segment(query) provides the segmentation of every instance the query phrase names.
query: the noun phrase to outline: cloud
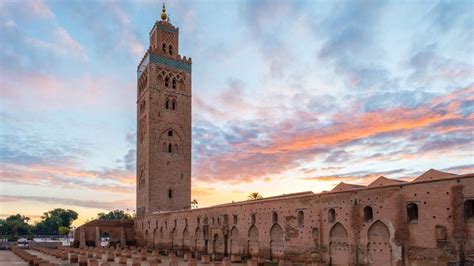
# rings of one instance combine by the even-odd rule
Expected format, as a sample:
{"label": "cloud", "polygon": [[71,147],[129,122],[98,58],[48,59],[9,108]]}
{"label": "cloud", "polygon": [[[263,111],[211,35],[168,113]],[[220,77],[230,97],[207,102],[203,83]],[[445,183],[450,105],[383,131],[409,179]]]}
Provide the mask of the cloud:
{"label": "cloud", "polygon": [[[397,107],[371,111],[358,110],[360,103],[356,101],[353,106],[333,115],[330,124],[315,124],[308,128],[304,118],[294,117],[278,122],[261,120],[241,122],[232,126],[219,127],[203,124],[194,128],[194,175],[198,180],[210,182],[216,180],[234,183],[255,181],[273,174],[280,174],[296,168],[305,162],[310,162],[318,158],[326,158],[326,162],[348,163],[352,160],[380,160],[384,158],[407,158],[435,154],[440,151],[466,149],[473,141],[469,133],[472,128],[472,119],[464,116],[460,107],[472,98],[473,86],[432,98],[414,107]],[[353,155],[345,150],[358,148],[358,150],[379,148],[384,151],[363,156],[359,153]],[[447,138],[442,135],[447,131],[459,129],[460,127],[464,130]],[[395,145],[397,139],[402,143],[406,142],[407,146]]]}
{"label": "cloud", "polygon": [[56,205],[58,204],[83,207],[97,209],[95,208],[109,210],[130,208],[134,208],[134,201],[130,199],[119,200],[111,201],[102,201],[86,200],[82,200],[67,198],[56,197],[36,196],[29,196],[7,195],[0,195],[0,202],[6,202],[29,201],[34,201],[39,202]]}

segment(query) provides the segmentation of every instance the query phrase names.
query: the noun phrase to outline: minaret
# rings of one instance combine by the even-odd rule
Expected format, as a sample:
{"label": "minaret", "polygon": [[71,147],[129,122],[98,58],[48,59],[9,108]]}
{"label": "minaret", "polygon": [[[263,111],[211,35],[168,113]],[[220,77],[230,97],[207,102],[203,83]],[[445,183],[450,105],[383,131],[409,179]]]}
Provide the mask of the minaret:
{"label": "minaret", "polygon": [[171,24],[163,3],[161,19],[155,23],[150,33],[149,47],[137,68],[137,173],[136,178],[137,186],[136,190],[137,214],[138,219],[152,212],[173,211],[189,208],[191,199],[191,84],[191,58],[181,57],[179,53],[179,29]]}

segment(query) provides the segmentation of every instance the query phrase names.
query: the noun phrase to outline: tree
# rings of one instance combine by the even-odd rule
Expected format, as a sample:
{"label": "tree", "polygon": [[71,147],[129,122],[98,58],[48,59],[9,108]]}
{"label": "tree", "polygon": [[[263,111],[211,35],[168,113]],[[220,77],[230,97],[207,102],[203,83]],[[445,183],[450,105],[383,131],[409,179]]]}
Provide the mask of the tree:
{"label": "tree", "polygon": [[65,210],[60,208],[55,209],[45,213],[42,217],[43,219],[47,219],[54,216],[58,217],[62,220],[61,225],[62,226],[70,228],[72,222],[78,218],[78,213],[74,211],[69,209]]}
{"label": "tree", "polygon": [[70,210],[66,210],[59,208],[43,213],[42,219],[43,220],[36,224],[36,233],[42,235],[56,235],[60,234],[59,227],[65,227],[69,229],[73,221],[77,219],[78,215],[76,211]]}
{"label": "tree", "polygon": [[249,194],[247,198],[249,199],[247,200],[256,200],[264,198],[262,196],[262,195],[257,192],[253,192]]}
{"label": "tree", "polygon": [[198,203],[196,199],[193,199],[193,201],[191,201],[191,208],[194,209],[198,208]]}
{"label": "tree", "polygon": [[70,228],[68,227],[62,226],[61,225],[58,229],[60,235],[68,235],[70,232]]}
{"label": "tree", "polygon": [[31,234],[33,230],[32,226],[28,224],[30,218],[22,215],[20,214],[15,214],[17,215],[12,215],[3,220],[4,219],[0,219],[0,234],[3,235],[7,236],[11,239],[16,239],[20,236],[24,236],[31,235]]}
{"label": "tree", "polygon": [[108,213],[98,213],[97,218],[100,220],[133,220],[132,215],[123,211],[124,210],[117,210],[119,209],[111,211]]}

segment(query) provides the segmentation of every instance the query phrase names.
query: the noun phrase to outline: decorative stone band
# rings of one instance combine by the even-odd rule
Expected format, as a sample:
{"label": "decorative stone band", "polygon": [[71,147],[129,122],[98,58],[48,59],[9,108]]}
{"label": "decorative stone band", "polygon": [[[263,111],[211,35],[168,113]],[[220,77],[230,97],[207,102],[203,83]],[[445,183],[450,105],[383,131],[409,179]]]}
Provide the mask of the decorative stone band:
{"label": "decorative stone band", "polygon": [[163,65],[179,70],[185,71],[189,73],[191,73],[191,63],[183,60],[177,60],[162,56],[148,53],[142,61],[138,67],[137,72],[137,79],[139,79],[141,75],[144,71],[148,65],[150,63],[159,64]]}

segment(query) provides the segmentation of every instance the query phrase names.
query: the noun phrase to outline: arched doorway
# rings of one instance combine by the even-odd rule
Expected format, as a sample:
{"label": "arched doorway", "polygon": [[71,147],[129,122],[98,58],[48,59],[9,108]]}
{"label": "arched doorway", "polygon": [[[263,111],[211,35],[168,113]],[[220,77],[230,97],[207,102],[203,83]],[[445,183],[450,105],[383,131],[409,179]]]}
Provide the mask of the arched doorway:
{"label": "arched doorway", "polygon": [[174,227],[173,229],[170,233],[171,248],[174,249],[178,246],[178,244],[176,240],[177,240],[177,235],[176,230]]}
{"label": "arched doorway", "polygon": [[212,252],[215,256],[220,258],[223,254],[224,256],[225,250],[224,239],[218,234],[214,234],[213,238],[212,239]]}
{"label": "arched doorway", "polygon": [[248,235],[248,253],[252,256],[258,256],[259,254],[259,246],[260,248],[259,239],[259,233],[257,227],[254,225],[253,225],[249,228]]}
{"label": "arched doorway", "polygon": [[158,233],[158,229],[156,227],[153,232],[153,248],[154,248],[158,247],[159,237]]}
{"label": "arched doorway", "polygon": [[183,250],[187,251],[190,250],[191,246],[191,241],[190,239],[188,227],[186,227],[183,232],[183,240],[182,247],[183,245]]}
{"label": "arched doorway", "polygon": [[[144,236],[145,240],[144,238],[145,247],[149,247],[149,241],[150,243],[149,234],[148,230],[146,230]],[[101,237],[103,240],[102,236]]]}
{"label": "arched doorway", "polygon": [[231,236],[230,241],[230,254],[237,255],[235,254],[240,254],[239,237],[239,232],[237,228],[237,227],[234,226],[231,231],[230,236]]}
{"label": "arched doorway", "polygon": [[368,230],[368,240],[367,251],[369,264],[374,265],[391,265],[392,259],[392,249],[390,243],[390,233],[386,225],[380,221],[376,221]]}
{"label": "arched doorway", "polygon": [[199,252],[203,252],[205,251],[205,247],[204,238],[202,230],[198,227],[195,232],[195,250]]}
{"label": "arched doorway", "polygon": [[270,232],[270,237],[271,259],[276,259],[283,258],[284,254],[284,245],[283,230],[279,224],[274,224],[271,229]]}
{"label": "arched doorway", "polygon": [[349,265],[349,261],[350,247],[348,239],[348,235],[347,231],[342,224],[338,222],[332,228],[330,232],[330,259],[332,265]]}

